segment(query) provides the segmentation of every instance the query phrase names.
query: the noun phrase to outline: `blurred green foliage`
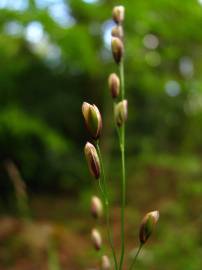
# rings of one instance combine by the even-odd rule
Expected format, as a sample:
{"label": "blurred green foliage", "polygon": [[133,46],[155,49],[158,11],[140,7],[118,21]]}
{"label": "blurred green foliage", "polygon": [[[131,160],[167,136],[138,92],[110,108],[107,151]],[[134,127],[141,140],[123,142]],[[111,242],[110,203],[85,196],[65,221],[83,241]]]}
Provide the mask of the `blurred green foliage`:
{"label": "blurred green foliage", "polygon": [[[85,179],[88,175],[83,165],[82,148],[86,135],[83,131],[80,109],[81,101],[86,100],[98,103],[103,113],[106,128],[110,130],[104,132],[106,151],[114,150],[109,146],[114,144],[106,137],[113,131],[109,116],[111,104],[109,95],[107,91],[107,77],[110,71],[114,70],[114,64],[111,57],[109,36],[113,23],[110,19],[111,9],[117,1],[94,1],[90,4],[86,1],[77,0],[71,1],[16,1],[17,5],[13,6],[6,0],[0,11],[0,54],[1,64],[0,69],[1,127],[0,131],[1,155],[2,162],[5,158],[12,158],[18,163],[25,178],[34,189],[36,177],[43,187],[44,180],[49,187],[68,188],[77,185],[78,181],[85,184]],[[156,1],[122,1],[126,8],[125,34],[126,52],[125,58],[126,66],[126,82],[129,104],[129,115],[127,144],[129,157],[133,158],[139,155],[151,153],[199,154],[202,146],[200,121],[202,116],[201,93],[201,78],[200,74],[201,66],[201,17],[202,7],[198,1],[166,1],[154,0]]]}
{"label": "blurred green foliage", "polygon": [[[79,195],[81,199],[88,197],[90,182],[83,155],[83,147],[88,137],[84,127],[81,115],[81,105],[83,101],[95,102],[102,111],[104,123],[102,146],[110,175],[109,179],[114,187],[119,177],[118,147],[113,137],[112,104],[107,87],[107,77],[110,72],[118,71],[112,59],[110,49],[110,30],[113,26],[110,16],[112,7],[116,4],[124,4],[126,9],[125,32],[125,57],[126,91],[129,104],[129,117],[127,125],[127,152],[128,200],[133,208],[134,216],[130,215],[131,224],[138,222],[135,210],[146,211],[151,207],[160,208],[163,217],[158,236],[158,241],[147,258],[139,262],[139,269],[147,269],[150,265],[154,265],[153,269],[177,269],[197,270],[201,269],[200,262],[202,241],[201,237],[202,157],[202,38],[202,4],[196,0],[144,0],[129,1],[101,0],[94,1],[74,0],[0,0],[0,157],[1,163],[0,180],[1,201],[4,206],[12,189],[3,164],[10,159],[16,164],[28,186],[28,192],[56,193],[67,192],[69,197]],[[119,191],[112,189],[115,203],[119,202]],[[130,239],[137,234],[129,233]]]}

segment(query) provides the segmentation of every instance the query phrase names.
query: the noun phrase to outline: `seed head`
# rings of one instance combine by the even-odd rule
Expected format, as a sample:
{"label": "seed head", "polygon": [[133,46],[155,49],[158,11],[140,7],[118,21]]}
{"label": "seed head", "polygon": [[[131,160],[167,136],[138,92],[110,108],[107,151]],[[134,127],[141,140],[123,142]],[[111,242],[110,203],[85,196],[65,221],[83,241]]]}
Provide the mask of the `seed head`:
{"label": "seed head", "polygon": [[117,24],[121,24],[124,20],[125,10],[124,6],[120,5],[121,6],[115,6],[112,11],[112,15],[113,19]]}
{"label": "seed head", "polygon": [[87,142],[84,148],[84,151],[88,166],[89,170],[91,174],[95,179],[99,179],[100,175],[100,163],[98,155],[96,149],[92,143]]}
{"label": "seed head", "polygon": [[102,245],[102,240],[100,232],[96,229],[93,229],[91,232],[91,236],[92,242],[96,250],[100,250]]}
{"label": "seed head", "polygon": [[91,201],[91,212],[93,217],[96,218],[100,218],[102,216],[103,210],[103,206],[101,200],[96,196],[92,196]]}
{"label": "seed head", "polygon": [[101,132],[102,126],[102,120],[101,115],[98,109],[94,104],[92,105],[86,102],[83,102],[82,107],[82,111],[84,118],[86,126],[92,137],[97,140],[99,137]]}
{"label": "seed head", "polygon": [[118,26],[113,27],[111,33],[112,37],[116,37],[122,40],[123,40],[124,35],[123,28],[121,25],[116,25]]}
{"label": "seed head", "polygon": [[120,81],[118,76],[114,73],[110,74],[110,75],[108,79],[108,83],[109,89],[111,93],[111,95],[114,99],[115,98],[119,96],[120,86]]}
{"label": "seed head", "polygon": [[108,256],[107,255],[103,255],[102,257],[102,261],[101,268],[103,270],[110,270],[111,268],[111,264]]}
{"label": "seed head", "polygon": [[116,37],[112,37],[111,45],[112,51],[113,56],[116,63],[119,64],[121,61],[123,56],[124,50],[123,42],[119,39],[121,38]]}
{"label": "seed head", "polygon": [[127,100],[123,100],[121,101],[116,105],[115,110],[115,116],[116,124],[119,126],[123,125],[123,123],[125,123],[127,119],[128,113],[128,104]]}
{"label": "seed head", "polygon": [[141,244],[147,243],[146,242],[152,233],[159,218],[159,211],[153,211],[148,213],[144,216],[144,217],[141,224],[139,234],[139,239]]}

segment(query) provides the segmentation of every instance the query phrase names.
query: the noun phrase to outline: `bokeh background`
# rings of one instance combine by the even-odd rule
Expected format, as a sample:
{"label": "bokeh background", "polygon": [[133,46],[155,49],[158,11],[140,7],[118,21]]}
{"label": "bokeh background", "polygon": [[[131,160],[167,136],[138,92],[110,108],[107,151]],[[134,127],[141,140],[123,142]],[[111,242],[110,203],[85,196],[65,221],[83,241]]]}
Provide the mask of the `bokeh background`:
{"label": "bokeh background", "polygon": [[104,124],[101,145],[107,171],[114,226],[115,242],[118,250],[120,245],[119,236],[120,200],[120,162],[112,115],[112,102],[107,86],[107,78],[110,72],[118,71],[112,59],[110,48],[110,32],[114,24],[111,18],[112,7],[117,4],[124,4],[126,9],[125,30],[125,61],[126,91],[129,104],[129,118],[127,124],[127,188],[126,233],[127,250],[126,261],[130,261],[138,245],[138,230],[141,219],[146,212],[156,209],[160,210],[161,215],[157,230],[142,252],[136,265],[137,269],[170,270],[202,270],[202,118],[202,0],[137,0],[133,1],[93,0],[0,0],[0,269],[25,270],[94,269],[99,266],[99,254],[93,251],[90,240],[90,231],[93,226],[97,226],[102,232],[105,240],[105,229],[103,220],[97,225],[92,219],[89,212],[90,195],[97,193],[96,185],[89,175],[83,153],[83,146],[89,138],[84,126],[81,114],[81,105],[84,100],[97,104],[102,112]]}

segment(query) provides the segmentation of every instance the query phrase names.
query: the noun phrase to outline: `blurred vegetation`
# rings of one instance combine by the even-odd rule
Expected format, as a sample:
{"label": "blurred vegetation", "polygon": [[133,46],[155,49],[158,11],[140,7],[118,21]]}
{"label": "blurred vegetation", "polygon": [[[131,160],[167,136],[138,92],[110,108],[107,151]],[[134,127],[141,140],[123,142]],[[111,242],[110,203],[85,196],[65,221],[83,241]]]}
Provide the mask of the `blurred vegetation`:
{"label": "blurred vegetation", "polygon": [[[101,110],[104,120],[102,145],[108,170],[112,196],[116,208],[119,202],[119,191],[116,184],[119,179],[119,167],[118,148],[113,131],[111,100],[107,87],[107,78],[109,73],[115,70],[110,50],[110,33],[113,23],[110,18],[112,7],[116,4],[124,4],[126,9],[125,32],[125,64],[127,97],[129,102],[129,118],[127,126],[128,227],[127,231],[129,247],[134,248],[137,243],[137,225],[144,213],[157,207],[161,212],[161,220],[156,237],[158,242],[149,244],[139,261],[138,269],[149,269],[201,270],[202,242],[201,234],[202,222],[202,81],[202,0],[154,0],[150,1],[80,0],[0,0],[0,159],[1,163],[0,177],[0,207],[1,215],[16,213],[15,192],[5,164],[9,161],[13,162],[26,184],[33,218],[52,220],[69,226],[68,241],[83,241],[78,250],[80,260],[72,259],[76,255],[70,252],[73,269],[82,269],[91,265],[94,255],[90,251],[82,255],[85,236],[87,243],[90,219],[86,217],[92,185],[83,156],[83,146],[88,138],[81,115],[81,104],[84,100],[97,104]],[[18,250],[28,247],[19,236],[14,235],[5,240],[0,231],[0,248],[3,254],[10,250],[14,261],[18,256]],[[11,255],[0,255],[0,269],[6,269],[13,263]],[[60,247],[64,254],[60,256],[64,266],[65,248]],[[54,253],[56,266],[58,258],[55,249],[49,253]],[[60,235],[62,230],[56,227],[56,235]],[[38,260],[39,254],[30,259]],[[61,235],[56,244],[60,245]],[[65,198],[61,204],[59,197]],[[65,220],[68,212],[68,222]]]}

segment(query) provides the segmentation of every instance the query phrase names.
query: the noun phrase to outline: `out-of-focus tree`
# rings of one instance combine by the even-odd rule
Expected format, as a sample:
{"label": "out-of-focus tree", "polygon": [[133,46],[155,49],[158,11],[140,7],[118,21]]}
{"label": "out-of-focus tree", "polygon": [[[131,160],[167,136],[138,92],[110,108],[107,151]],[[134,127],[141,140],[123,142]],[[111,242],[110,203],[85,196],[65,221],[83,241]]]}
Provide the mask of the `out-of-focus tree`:
{"label": "out-of-focus tree", "polygon": [[[107,88],[107,77],[109,72],[113,70],[112,59],[110,51],[110,33],[113,23],[110,19],[112,5],[113,7],[118,1],[62,0],[3,0],[0,4],[0,102],[0,146],[2,163],[8,158],[14,160],[18,165],[25,179],[30,182],[31,187],[38,189],[78,187],[78,182],[85,184],[88,178],[83,162],[81,150],[86,136],[81,120],[80,105],[87,98],[101,107],[106,123],[110,127],[109,94]],[[202,146],[201,134],[202,128],[202,86],[201,77],[202,49],[201,22],[202,8],[200,1],[162,0],[138,1],[122,1],[126,8],[126,20],[125,25],[127,94],[129,98],[128,146],[129,159],[142,154],[169,153],[181,154],[185,153],[200,154]],[[109,152],[111,141],[105,144]]]}

